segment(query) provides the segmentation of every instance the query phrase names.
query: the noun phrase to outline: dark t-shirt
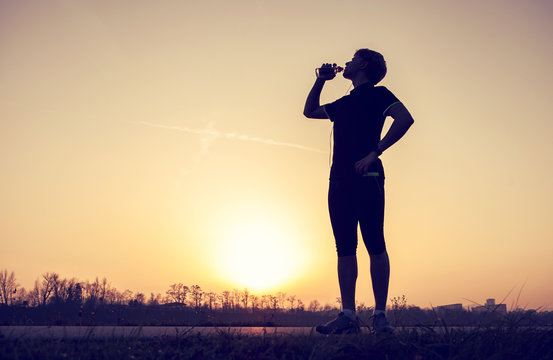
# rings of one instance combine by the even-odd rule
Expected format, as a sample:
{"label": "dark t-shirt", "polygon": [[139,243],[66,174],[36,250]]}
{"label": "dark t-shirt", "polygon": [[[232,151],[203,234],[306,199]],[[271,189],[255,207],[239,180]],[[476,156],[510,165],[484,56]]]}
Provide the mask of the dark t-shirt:
{"label": "dark t-shirt", "polygon": [[[396,96],[385,87],[381,86],[375,87],[369,84],[364,84],[357,87],[348,94],[332,103],[323,106],[330,119],[334,124],[334,151],[330,179],[354,179],[356,175],[354,164],[375,149],[380,139],[382,130],[388,109],[399,101]],[[371,166],[368,172],[377,172],[384,178],[384,171],[380,158],[376,163]]]}

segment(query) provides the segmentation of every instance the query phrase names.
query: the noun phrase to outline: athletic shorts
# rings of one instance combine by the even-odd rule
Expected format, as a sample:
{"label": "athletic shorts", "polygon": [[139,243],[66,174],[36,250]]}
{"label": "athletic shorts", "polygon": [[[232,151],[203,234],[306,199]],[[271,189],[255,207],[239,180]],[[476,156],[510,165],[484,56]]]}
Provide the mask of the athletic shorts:
{"label": "athletic shorts", "polygon": [[367,176],[345,181],[331,179],[329,185],[328,201],[330,218],[334,235],[338,257],[355,255],[358,241],[357,231],[359,223],[363,240],[370,255],[378,255],[386,250],[383,230],[385,198],[384,193],[384,178],[380,176]]}

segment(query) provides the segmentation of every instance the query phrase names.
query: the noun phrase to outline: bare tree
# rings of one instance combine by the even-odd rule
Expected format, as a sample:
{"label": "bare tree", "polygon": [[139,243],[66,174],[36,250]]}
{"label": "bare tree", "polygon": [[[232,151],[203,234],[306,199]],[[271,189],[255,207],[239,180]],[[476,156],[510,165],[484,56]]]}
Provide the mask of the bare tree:
{"label": "bare tree", "polygon": [[321,306],[318,300],[317,301],[316,299],[311,301],[308,307],[308,310],[312,312],[316,312],[320,310],[321,308]]}
{"label": "bare tree", "polygon": [[258,308],[259,308],[260,304],[260,299],[259,297],[255,295],[251,295],[251,307],[252,311]]}
{"label": "bare tree", "polygon": [[0,302],[7,305],[11,305],[13,302],[13,298],[19,284],[17,284],[14,272],[13,270],[9,275],[7,269],[3,270],[5,271],[0,272]]}
{"label": "bare tree", "polygon": [[[76,279],[72,278],[73,279],[59,279],[54,282],[52,301],[55,303],[70,303],[75,302],[76,291],[81,291],[81,294],[79,296],[79,302],[82,296],[82,291],[76,289],[78,283]],[[80,283],[79,286],[80,289]]]}
{"label": "bare tree", "polygon": [[39,280],[35,281],[35,287],[37,290],[38,301],[40,305],[46,305],[47,302],[52,295],[54,289],[57,285],[59,279],[59,275],[55,273],[48,273],[48,272],[42,275],[42,281],[39,285],[38,281]]}
{"label": "bare tree", "polygon": [[100,303],[108,302],[108,299],[110,291],[111,285],[106,278],[107,277],[104,277],[99,285],[99,299]]}
{"label": "bare tree", "polygon": [[28,292],[25,288],[21,288],[19,289],[18,289],[17,293],[14,297],[13,302],[14,304],[26,306],[30,304],[30,292]]}
{"label": "bare tree", "polygon": [[245,288],[242,293],[242,297],[241,297],[243,308],[246,309],[248,308],[248,302],[250,299],[250,294],[248,289],[246,288]]}
{"label": "bare tree", "polygon": [[203,292],[200,286],[198,285],[192,285],[190,290],[192,298],[193,305],[197,308],[200,306],[201,301],[203,297]]}
{"label": "bare tree", "polygon": [[28,297],[28,301],[30,306],[36,306],[40,305],[40,290],[39,292],[40,285],[38,280],[39,279],[35,280],[33,289],[29,291]]}
{"label": "bare tree", "polygon": [[131,290],[127,289],[121,294],[121,296],[123,299],[123,303],[126,304],[127,304],[132,301],[133,297],[133,293]]}
{"label": "bare tree", "polygon": [[288,297],[287,300],[288,301],[290,305],[290,309],[293,310],[295,307],[296,300],[296,296],[292,295]]}
{"label": "bare tree", "polygon": [[115,289],[112,289],[110,292],[110,298],[112,298],[112,304],[120,304],[118,305],[125,304],[128,300],[124,294],[119,291]]}
{"label": "bare tree", "polygon": [[279,298],[278,296],[274,296],[269,294],[268,296],[269,300],[270,307],[274,310],[280,309],[279,308]]}
{"label": "bare tree", "polygon": [[177,283],[179,284],[174,284],[170,285],[170,288],[166,293],[169,298],[169,302],[177,302],[175,303],[185,304],[187,295],[189,292],[189,288],[181,283]]}
{"label": "bare tree", "polygon": [[67,280],[65,279],[56,279],[56,280],[53,285],[53,293],[52,297],[51,302],[56,303],[63,303],[65,300],[67,289]]}
{"label": "bare tree", "polygon": [[264,309],[270,308],[271,304],[270,299],[270,295],[262,295],[261,300],[261,308]]}
{"label": "bare tree", "polygon": [[139,292],[137,292],[134,297],[129,303],[129,305],[135,305],[133,306],[139,305],[143,305],[145,302],[145,296],[143,293]]}
{"label": "bare tree", "polygon": [[235,303],[235,292],[233,291],[234,292],[229,292],[229,307],[230,309],[234,309],[236,308]]}
{"label": "bare tree", "polygon": [[286,294],[287,293],[279,292],[277,293],[279,308],[285,306]]}
{"label": "bare tree", "polygon": [[302,300],[300,299],[298,299],[297,302],[296,310],[304,311],[305,310],[305,306]]}
{"label": "bare tree", "polygon": [[210,310],[212,310],[214,306],[215,308],[217,305],[217,294],[213,292],[209,292],[204,295],[206,296],[209,309]]}
{"label": "bare tree", "polygon": [[222,308],[225,309],[229,309],[230,307],[230,292],[228,291],[223,291],[221,298]]}
{"label": "bare tree", "polygon": [[83,298],[83,291],[81,283],[76,280],[77,279],[73,279],[70,281],[70,285],[68,291],[68,296],[66,301],[69,303],[82,304]]}
{"label": "bare tree", "polygon": [[242,295],[240,291],[241,290],[233,289],[232,294],[232,301],[233,309],[239,308],[241,307],[240,304]]}
{"label": "bare tree", "polygon": [[100,296],[100,292],[101,286],[98,277],[96,277],[95,281],[91,283],[88,282],[84,283],[85,299],[85,301],[92,303],[96,303],[99,300]]}
{"label": "bare tree", "polygon": [[157,294],[157,295],[152,292],[151,291],[150,297],[147,303],[149,305],[159,305],[162,301],[162,297],[160,293]]}
{"label": "bare tree", "polygon": [[[105,295],[104,296],[104,302],[109,304],[113,304],[118,303],[118,298],[121,298],[121,293],[115,288],[110,286],[106,291]],[[120,304],[122,302],[120,301],[119,301]]]}

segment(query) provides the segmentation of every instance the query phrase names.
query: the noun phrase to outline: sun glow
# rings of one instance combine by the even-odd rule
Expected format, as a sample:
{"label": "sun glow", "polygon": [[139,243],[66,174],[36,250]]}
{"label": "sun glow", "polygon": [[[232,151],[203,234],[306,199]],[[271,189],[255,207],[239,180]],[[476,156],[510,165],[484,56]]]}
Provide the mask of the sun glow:
{"label": "sun glow", "polygon": [[224,234],[217,261],[218,272],[222,278],[233,285],[247,288],[254,291],[270,290],[294,280],[301,272],[301,250],[296,237],[292,236],[281,224],[253,216],[236,223]]}

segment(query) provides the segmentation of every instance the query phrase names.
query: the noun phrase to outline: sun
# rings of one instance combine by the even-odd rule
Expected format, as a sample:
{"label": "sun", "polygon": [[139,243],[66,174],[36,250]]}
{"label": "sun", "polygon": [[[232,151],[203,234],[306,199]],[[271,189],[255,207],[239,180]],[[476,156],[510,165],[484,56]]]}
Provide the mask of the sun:
{"label": "sun", "polygon": [[239,287],[245,287],[253,291],[267,291],[293,281],[301,272],[301,246],[298,242],[297,236],[292,236],[282,224],[253,216],[232,224],[222,237],[220,250],[216,260],[220,276],[227,282]]}

